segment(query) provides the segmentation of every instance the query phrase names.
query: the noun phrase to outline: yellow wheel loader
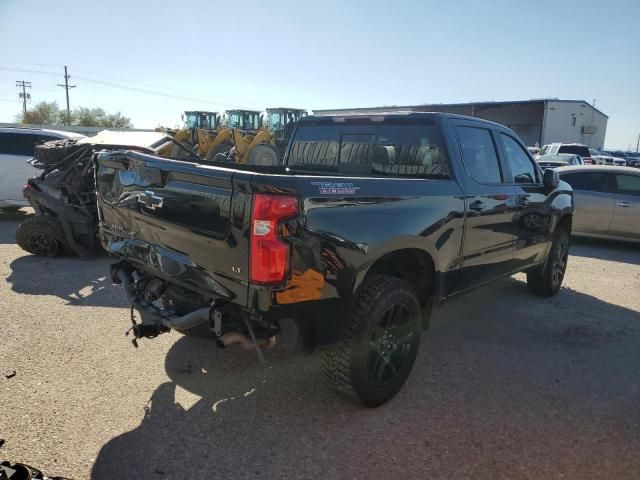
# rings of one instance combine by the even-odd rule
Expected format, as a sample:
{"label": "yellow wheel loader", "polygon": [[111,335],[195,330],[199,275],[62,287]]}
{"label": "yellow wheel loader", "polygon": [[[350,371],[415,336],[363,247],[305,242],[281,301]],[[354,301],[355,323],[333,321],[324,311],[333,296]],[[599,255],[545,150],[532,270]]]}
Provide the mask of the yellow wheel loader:
{"label": "yellow wheel loader", "polygon": [[262,115],[259,111],[237,109],[225,111],[226,123],[226,127],[214,132],[211,132],[204,137],[200,145],[200,149],[202,154],[206,160],[211,160],[234,161],[228,158],[229,153],[235,144],[234,137],[234,130],[239,130],[239,132],[246,132],[242,135],[252,135],[261,129]]}
{"label": "yellow wheel loader", "polygon": [[289,139],[298,120],[307,114],[305,110],[286,108],[268,108],[266,127],[262,126],[255,131],[250,131],[230,122],[227,127],[233,131],[231,137],[232,143],[231,148],[224,158],[235,163],[257,165],[278,165],[281,161]]}
{"label": "yellow wheel loader", "polygon": [[[201,111],[186,111],[183,116],[184,123],[184,127],[177,131],[170,132],[173,136],[176,142],[196,152],[201,155],[205,153],[215,137],[215,133],[220,127],[220,116],[217,112]],[[170,155],[176,157],[184,157],[189,152],[175,143],[171,150]]]}

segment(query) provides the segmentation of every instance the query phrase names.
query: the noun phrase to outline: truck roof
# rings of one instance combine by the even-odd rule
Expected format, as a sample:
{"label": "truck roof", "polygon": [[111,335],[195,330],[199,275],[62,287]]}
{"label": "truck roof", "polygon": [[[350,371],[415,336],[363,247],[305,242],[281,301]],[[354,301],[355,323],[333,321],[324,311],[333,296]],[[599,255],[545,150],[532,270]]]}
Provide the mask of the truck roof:
{"label": "truck roof", "polygon": [[314,116],[316,115],[306,116],[299,120],[299,124],[313,124],[340,123],[351,120],[355,122],[368,120],[372,122],[382,122],[386,118],[392,118],[396,120],[404,120],[411,124],[412,121],[419,123],[427,119],[431,119],[435,121],[441,121],[449,119],[456,119],[480,122],[491,125],[505,127],[505,126],[498,123],[476,117],[462,115],[449,113],[437,112],[382,112],[384,113],[366,114],[345,114]]}

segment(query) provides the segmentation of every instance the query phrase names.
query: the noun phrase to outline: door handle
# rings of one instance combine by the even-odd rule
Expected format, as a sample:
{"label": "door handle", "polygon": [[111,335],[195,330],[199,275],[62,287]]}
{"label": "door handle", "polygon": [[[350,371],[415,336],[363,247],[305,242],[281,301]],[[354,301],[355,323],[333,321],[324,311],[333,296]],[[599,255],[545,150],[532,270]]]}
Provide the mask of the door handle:
{"label": "door handle", "polygon": [[484,202],[477,200],[469,205],[468,209],[477,212],[482,211],[484,208]]}
{"label": "door handle", "polygon": [[621,202],[617,202],[616,205],[622,207],[630,207],[633,205],[629,202],[623,201]]}

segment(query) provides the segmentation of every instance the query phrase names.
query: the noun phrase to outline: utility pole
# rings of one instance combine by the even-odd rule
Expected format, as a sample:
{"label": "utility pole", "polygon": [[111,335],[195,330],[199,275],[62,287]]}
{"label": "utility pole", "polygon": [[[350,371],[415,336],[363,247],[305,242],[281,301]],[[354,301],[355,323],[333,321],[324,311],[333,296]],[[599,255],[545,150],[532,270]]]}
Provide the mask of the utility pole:
{"label": "utility pole", "polygon": [[70,116],[69,93],[69,89],[74,87],[75,89],[76,85],[70,85],[69,86],[68,81],[70,77],[67,72],[67,66],[64,67],[65,72],[64,77],[65,81],[64,85],[60,84],[57,85],[64,88],[65,88],[66,93],[67,121],[67,125],[70,125]]}
{"label": "utility pole", "polygon": [[18,94],[20,99],[21,97],[23,101],[23,115],[26,115],[27,108],[26,104],[28,98],[30,101],[30,94],[26,94],[26,88],[31,88],[31,82],[27,82],[23,80],[19,81],[16,81],[16,86],[22,88],[22,92]]}
{"label": "utility pole", "polygon": [[638,138],[636,148],[636,153],[639,153],[640,147],[640,134],[638,134]]}

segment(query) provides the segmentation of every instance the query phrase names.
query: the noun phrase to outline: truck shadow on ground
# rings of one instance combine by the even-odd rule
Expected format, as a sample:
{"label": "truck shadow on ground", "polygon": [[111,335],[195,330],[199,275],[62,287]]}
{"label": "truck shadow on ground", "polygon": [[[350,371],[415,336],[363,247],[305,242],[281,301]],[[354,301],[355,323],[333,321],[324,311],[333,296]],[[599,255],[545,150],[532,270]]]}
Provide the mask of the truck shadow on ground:
{"label": "truck shadow on ground", "polygon": [[165,368],[170,380],[158,387],[150,398],[140,425],[104,444],[95,462],[91,478],[298,478],[424,478],[435,475],[439,478],[519,478],[563,476],[578,478],[605,471],[609,478],[630,478],[640,469],[637,401],[640,396],[640,358],[640,322],[639,313],[566,288],[557,296],[546,301],[529,295],[523,282],[512,278],[454,301],[436,310],[430,333],[425,335],[415,367],[405,387],[389,404],[368,411],[334,393],[322,381],[320,356],[272,360],[260,367],[254,353],[231,349],[220,351],[209,341],[186,337],[178,339],[167,354]]}
{"label": "truck shadow on ground", "polygon": [[14,260],[10,265],[11,272],[6,279],[13,291],[23,294],[36,295],[53,295],[67,301],[69,305],[100,306],[111,306],[115,307],[126,306],[126,301],[121,288],[112,284],[108,276],[108,267],[114,260],[105,255],[92,258],[66,257],[56,258],[46,258],[24,253],[25,255]]}
{"label": "truck shadow on ground", "polygon": [[612,240],[584,238],[573,237],[570,252],[572,256],[577,256],[626,263],[634,265],[640,265],[640,243],[623,242]]}

